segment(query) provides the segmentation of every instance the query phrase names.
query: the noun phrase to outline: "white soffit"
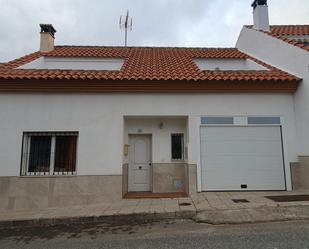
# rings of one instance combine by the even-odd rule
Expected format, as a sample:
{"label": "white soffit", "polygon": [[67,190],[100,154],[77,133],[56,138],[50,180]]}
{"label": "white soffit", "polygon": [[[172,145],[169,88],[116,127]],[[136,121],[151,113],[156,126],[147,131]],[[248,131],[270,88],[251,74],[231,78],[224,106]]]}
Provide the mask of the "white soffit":
{"label": "white soffit", "polygon": [[31,62],[21,66],[19,69],[45,69],[76,70],[107,70],[114,71],[121,70],[125,59],[121,58],[92,58],[62,57],[41,57]]}
{"label": "white soffit", "polygon": [[215,71],[266,71],[269,70],[265,67],[249,59],[229,59],[221,58],[223,59],[217,58],[198,58],[194,59],[195,64],[196,63],[200,70]]}

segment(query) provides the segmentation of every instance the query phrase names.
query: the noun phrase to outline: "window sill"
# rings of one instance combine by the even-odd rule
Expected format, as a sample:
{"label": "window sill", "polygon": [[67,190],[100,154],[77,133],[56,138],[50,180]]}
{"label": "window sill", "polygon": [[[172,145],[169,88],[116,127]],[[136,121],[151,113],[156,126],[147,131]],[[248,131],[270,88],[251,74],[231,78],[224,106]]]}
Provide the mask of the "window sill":
{"label": "window sill", "polygon": [[184,160],[179,160],[173,159],[172,158],[171,163],[185,163],[188,161]]}
{"label": "window sill", "polygon": [[60,175],[22,175],[18,177],[25,178],[49,178],[62,177],[60,178],[65,177],[76,177],[77,175],[78,174],[62,175],[58,174]]}

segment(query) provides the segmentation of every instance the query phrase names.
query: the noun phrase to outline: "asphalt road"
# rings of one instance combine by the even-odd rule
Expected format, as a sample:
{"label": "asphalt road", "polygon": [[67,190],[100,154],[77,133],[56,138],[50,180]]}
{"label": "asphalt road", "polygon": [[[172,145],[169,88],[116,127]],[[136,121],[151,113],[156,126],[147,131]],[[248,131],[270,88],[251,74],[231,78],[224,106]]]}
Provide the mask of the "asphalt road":
{"label": "asphalt road", "polygon": [[214,226],[205,224],[198,224],[191,221],[168,221],[162,222],[143,224],[109,225],[102,224],[66,225],[38,228],[23,228],[7,230],[0,230],[0,249],[13,249],[22,248],[41,249],[48,248],[71,249],[87,248],[91,249],[104,248],[110,248],[114,249],[123,248],[137,249],[141,248],[150,249],[156,249],[179,248],[188,249],[192,248],[197,249],[203,248],[230,249],[309,249],[309,221],[259,224]]}

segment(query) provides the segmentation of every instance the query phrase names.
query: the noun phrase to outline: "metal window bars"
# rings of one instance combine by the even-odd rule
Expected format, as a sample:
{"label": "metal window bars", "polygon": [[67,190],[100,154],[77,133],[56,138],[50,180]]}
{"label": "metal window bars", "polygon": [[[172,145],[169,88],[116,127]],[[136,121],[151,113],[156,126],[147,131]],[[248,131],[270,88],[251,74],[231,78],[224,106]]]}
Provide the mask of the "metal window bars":
{"label": "metal window bars", "polygon": [[184,160],[184,134],[182,133],[174,133],[172,134],[171,135],[171,159],[174,160]]}
{"label": "metal window bars", "polygon": [[25,132],[23,135],[23,142],[22,165],[21,176],[34,176],[67,175],[76,175],[76,161],[78,132]]}

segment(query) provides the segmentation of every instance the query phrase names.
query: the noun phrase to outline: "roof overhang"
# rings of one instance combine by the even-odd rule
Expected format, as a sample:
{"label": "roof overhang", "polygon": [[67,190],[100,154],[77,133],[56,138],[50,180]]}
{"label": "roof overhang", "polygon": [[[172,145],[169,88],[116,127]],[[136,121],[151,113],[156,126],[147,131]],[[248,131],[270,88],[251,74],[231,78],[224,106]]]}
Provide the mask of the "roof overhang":
{"label": "roof overhang", "polygon": [[222,81],[201,81],[161,80],[146,81],[130,80],[92,80],[88,81],[82,80],[46,80],[20,79],[15,79],[7,80],[0,79],[0,93],[167,93],[171,94],[175,93],[293,93],[297,90],[300,80],[294,80],[284,81],[278,80],[258,81],[250,80],[232,81],[228,80]]}

